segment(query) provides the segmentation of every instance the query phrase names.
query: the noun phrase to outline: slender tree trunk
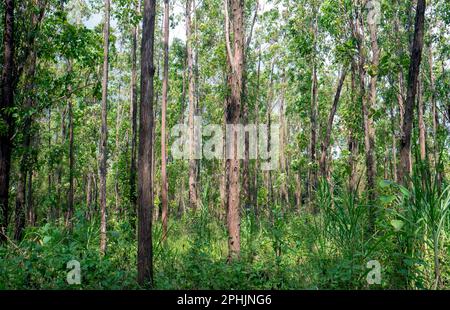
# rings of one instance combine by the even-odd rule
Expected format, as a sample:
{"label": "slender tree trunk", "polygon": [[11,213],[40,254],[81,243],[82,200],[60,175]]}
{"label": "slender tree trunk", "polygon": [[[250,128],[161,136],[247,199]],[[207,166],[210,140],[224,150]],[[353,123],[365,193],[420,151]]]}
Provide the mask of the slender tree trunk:
{"label": "slender tree trunk", "polygon": [[161,169],[162,191],[161,195],[162,197],[162,220],[163,234],[162,239],[165,240],[167,236],[167,228],[168,206],[168,187],[166,165],[166,158],[167,154],[166,149],[166,143],[167,139],[166,134],[166,115],[168,96],[168,88],[169,52],[169,0],[164,0],[164,57],[163,80],[162,98],[161,119]]}
{"label": "slender tree trunk", "polygon": [[109,56],[109,37],[110,15],[110,0],[105,0],[105,8],[104,31],[103,35],[104,37],[104,45],[103,50],[104,54],[103,63],[102,95],[102,111],[101,116],[102,120],[100,146],[100,202],[101,216],[100,237],[100,251],[103,255],[106,250],[106,244],[107,240],[106,231],[107,222],[106,189],[107,165],[107,139],[108,135],[107,122],[107,112],[108,78]]}
{"label": "slender tree trunk", "polygon": [[425,131],[426,131],[425,127],[424,114],[423,90],[423,83],[421,78],[418,82],[418,98],[417,102],[418,106],[419,137],[420,157],[421,161],[425,161],[426,157],[426,135]]}
{"label": "slender tree trunk", "polygon": [[227,124],[233,125],[231,142],[229,146],[231,158],[227,160],[227,185],[226,189],[227,201],[227,217],[228,239],[228,261],[239,259],[240,253],[240,215],[239,208],[240,204],[239,185],[239,170],[240,163],[237,155],[238,141],[237,124],[239,123],[242,99],[245,43],[244,40],[244,0],[231,0],[231,22],[233,34],[233,44],[231,44],[230,23],[228,9],[228,0],[224,0],[225,8],[225,32],[227,56],[229,61],[230,77],[228,80],[231,91],[226,110],[226,118]]}
{"label": "slender tree trunk", "polygon": [[3,64],[1,82],[1,93],[0,112],[1,122],[5,124],[6,128],[0,131],[0,242],[6,241],[6,232],[8,225],[9,208],[8,204],[9,196],[9,186],[11,162],[11,152],[12,146],[11,139],[13,131],[13,120],[11,114],[7,110],[14,105],[13,77],[14,57],[14,0],[5,0],[4,5],[4,26],[3,49]]}
{"label": "slender tree trunk", "polygon": [[[360,91],[359,95],[361,103],[364,132],[364,138],[366,165],[367,187],[369,205],[369,224],[368,231],[370,232],[374,230],[375,216],[374,208],[373,204],[375,199],[375,183],[376,171],[374,153],[374,137],[373,122],[369,113],[371,107],[376,101],[376,72],[372,73],[370,81],[370,95],[369,100],[367,99],[365,82],[366,74],[366,54],[364,46],[364,34],[362,12],[358,10],[355,24],[354,35],[356,39],[358,48],[359,58],[358,66],[359,74]],[[370,38],[372,50],[372,62],[378,71],[378,66],[379,54],[377,42],[376,27],[372,25],[370,27]]]}
{"label": "slender tree trunk", "polygon": [[115,209],[118,214],[122,214],[122,208],[119,185],[119,162],[121,154],[120,131],[122,120],[122,115],[123,111],[121,103],[122,98],[121,93],[121,86],[119,83],[118,92],[118,96],[116,112],[116,120],[115,143],[115,160],[116,164],[114,185],[115,191]]}
{"label": "slender tree trunk", "polygon": [[281,92],[280,105],[279,117],[280,135],[280,165],[281,171],[284,175],[284,179],[281,184],[280,197],[280,203],[285,203],[287,208],[289,206],[289,197],[287,183],[288,185],[288,174],[286,154],[286,137],[287,139],[286,131],[285,106],[285,101],[286,81],[285,74],[283,71],[283,83]]}
{"label": "slender tree trunk", "polygon": [[391,155],[392,159],[391,160],[392,176],[392,180],[397,180],[397,148],[396,129],[396,122],[394,114],[394,109],[392,105],[391,104],[390,110],[391,126],[392,140]]}
{"label": "slender tree trunk", "polygon": [[[139,34],[139,26],[135,25],[132,29],[132,41],[131,64],[131,103],[130,107],[131,125],[131,151],[130,174],[130,178],[129,182],[130,186],[130,200],[132,208],[131,212],[132,214],[132,227],[135,227],[135,220],[137,199],[136,186],[135,184],[136,180],[136,174],[137,166],[136,162],[137,154],[137,108],[137,43]],[[136,11],[138,13],[140,13],[140,0],[138,0]]]}
{"label": "slender tree trunk", "polygon": [[[73,105],[72,98],[68,97],[68,114],[69,122],[68,126],[69,132],[69,189],[67,195],[67,202],[66,225],[70,230],[72,227],[72,220],[74,209],[73,211],[74,205],[73,207],[74,201],[74,158],[73,147],[74,143],[73,126]],[[72,71],[72,65],[69,61],[68,71],[70,75]],[[72,91],[71,85],[68,85],[68,92],[71,93]]]}
{"label": "slender tree trunk", "polygon": [[332,129],[334,117],[336,113],[339,102],[341,91],[345,80],[346,74],[346,69],[342,69],[337,86],[336,91],[331,110],[329,116],[324,140],[321,146],[321,156],[319,165],[320,165],[321,176],[326,179],[327,171],[327,167],[326,160],[328,152],[328,148],[330,143]]}
{"label": "slender tree trunk", "polygon": [[314,19],[312,27],[313,27],[313,53],[312,66],[311,89],[310,125],[311,127],[310,143],[309,148],[310,154],[310,164],[308,186],[308,197],[309,203],[314,213],[317,213],[318,211],[316,204],[313,205],[313,201],[315,196],[314,194],[317,188],[317,179],[316,156],[317,135],[318,127],[317,121],[318,117],[318,109],[317,105],[318,93],[317,68],[316,60],[317,46],[318,27],[317,16],[317,8],[314,8]]}
{"label": "slender tree trunk", "polygon": [[[378,43],[378,32],[376,20],[372,20],[368,18],[368,25],[372,56],[371,63],[372,70],[369,72],[370,78],[370,87],[369,100],[367,106],[363,103],[363,115],[365,126],[366,169],[367,171],[368,198],[369,198],[369,231],[373,231],[375,224],[375,199],[376,195],[375,190],[375,182],[377,171],[376,167],[375,146],[375,132],[371,110],[375,109],[377,94],[377,87],[380,53]],[[374,13],[378,14],[380,13],[376,12]]]}
{"label": "slender tree trunk", "polygon": [[195,115],[195,86],[194,63],[192,44],[193,39],[192,32],[192,23],[191,19],[193,3],[193,0],[186,0],[186,27],[187,49],[188,80],[188,88],[189,110],[188,122],[189,134],[189,203],[190,209],[196,211],[198,203],[197,190],[197,175],[196,177],[197,167],[195,149],[196,148],[195,129],[194,119]]}
{"label": "slender tree trunk", "polygon": [[426,3],[425,0],[418,0],[417,2],[414,37],[411,52],[411,58],[408,76],[407,101],[406,99],[404,118],[402,126],[402,136],[400,146],[400,158],[399,181],[405,185],[408,183],[407,179],[411,172],[411,136],[414,111],[414,104],[417,91],[417,86],[420,69],[420,65],[422,56],[424,29],[424,24]]}
{"label": "slender tree trunk", "polygon": [[140,106],[138,170],[138,248],[137,259],[138,281],[139,285],[144,286],[153,286],[153,262],[152,239],[152,213],[153,207],[152,186],[153,182],[151,173],[152,159],[151,155],[153,147],[151,137],[153,129],[153,110],[154,88],[154,79],[155,71],[153,55],[154,57],[155,12],[156,0],[144,0],[143,28],[141,51],[141,95]]}
{"label": "slender tree trunk", "polygon": [[435,170],[437,175],[437,180],[438,186],[440,189],[442,182],[442,174],[439,165],[439,147],[437,139],[438,130],[439,126],[439,119],[438,115],[436,99],[436,95],[435,78],[433,70],[433,56],[432,45],[430,42],[429,49],[429,56],[428,61],[429,59],[430,81],[431,94],[432,116],[432,124],[433,146],[433,153]]}
{"label": "slender tree trunk", "polygon": [[[253,185],[254,189],[253,199],[253,203],[255,207],[255,213],[257,216],[259,212],[258,199],[258,189],[259,191],[258,182],[258,173],[260,168],[259,161],[259,147],[257,142],[256,144],[256,157],[255,164]],[[261,58],[261,52],[259,49],[258,54],[257,79],[255,95],[255,121],[257,130],[259,130],[259,114],[260,80]],[[259,136],[258,139],[259,141]]]}
{"label": "slender tree trunk", "polygon": [[[356,191],[357,175],[357,164],[358,148],[358,144],[355,135],[355,130],[354,126],[350,126],[350,131],[348,139],[348,150],[350,155],[349,162],[350,169],[349,180],[349,191],[353,193]],[[355,81],[356,71],[356,65],[355,61],[352,61],[351,66],[351,99],[352,105],[356,107],[355,95],[356,91],[356,85]]]}

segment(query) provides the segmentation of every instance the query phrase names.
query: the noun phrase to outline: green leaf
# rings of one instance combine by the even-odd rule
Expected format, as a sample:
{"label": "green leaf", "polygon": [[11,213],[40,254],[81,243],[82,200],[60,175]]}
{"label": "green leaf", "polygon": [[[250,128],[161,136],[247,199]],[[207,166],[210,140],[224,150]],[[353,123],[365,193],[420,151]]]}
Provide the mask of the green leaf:
{"label": "green leaf", "polygon": [[395,231],[400,231],[403,226],[404,226],[404,222],[400,220],[391,220],[390,223],[394,228]]}

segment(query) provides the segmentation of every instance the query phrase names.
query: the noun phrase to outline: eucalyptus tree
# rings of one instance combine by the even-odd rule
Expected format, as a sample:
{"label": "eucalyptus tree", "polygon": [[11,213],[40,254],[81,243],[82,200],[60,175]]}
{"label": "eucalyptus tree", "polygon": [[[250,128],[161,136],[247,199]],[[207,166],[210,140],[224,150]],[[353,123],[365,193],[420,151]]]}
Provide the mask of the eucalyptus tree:
{"label": "eucalyptus tree", "polygon": [[151,171],[152,161],[152,150],[153,146],[151,140],[154,122],[153,117],[154,81],[155,70],[154,61],[154,46],[155,26],[156,4],[156,0],[144,0],[144,5],[142,29],[141,60],[141,93],[139,117],[139,141],[138,164],[138,247],[137,260],[138,282],[142,286],[146,285],[153,286],[153,262],[152,239],[152,218],[153,204],[152,189],[153,183]]}

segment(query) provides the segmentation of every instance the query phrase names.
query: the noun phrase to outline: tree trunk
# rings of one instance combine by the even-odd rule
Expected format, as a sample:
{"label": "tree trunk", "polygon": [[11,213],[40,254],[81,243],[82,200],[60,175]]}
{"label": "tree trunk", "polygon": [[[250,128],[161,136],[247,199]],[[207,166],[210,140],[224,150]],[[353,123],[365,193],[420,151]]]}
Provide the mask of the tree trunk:
{"label": "tree trunk", "polygon": [[[350,131],[348,139],[348,150],[350,155],[349,158],[350,173],[348,183],[349,181],[348,187],[350,192],[353,193],[357,190],[357,164],[358,148],[358,144],[355,135],[355,130],[354,126],[350,126]],[[355,95],[356,89],[355,79],[356,73],[356,65],[355,61],[352,61],[351,66],[351,99],[352,105],[356,107]]]}
{"label": "tree trunk", "polygon": [[233,128],[231,134],[232,138],[229,147],[231,157],[226,160],[227,166],[226,188],[227,204],[228,251],[228,261],[232,261],[239,258],[240,254],[240,215],[239,208],[240,204],[239,185],[239,169],[240,163],[237,155],[237,143],[238,135],[236,126],[239,122],[240,116],[243,85],[244,57],[244,0],[231,0],[231,21],[233,36],[233,44],[231,44],[230,23],[228,9],[228,0],[224,0],[225,10],[225,25],[226,31],[225,35],[227,55],[230,73],[228,81],[231,92],[226,109],[226,120],[227,124],[231,124]]}
{"label": "tree trunk", "polygon": [[417,2],[414,37],[411,52],[410,65],[408,75],[408,79],[407,100],[406,100],[404,117],[402,127],[402,136],[400,146],[400,159],[399,180],[402,184],[407,185],[411,170],[411,139],[412,125],[414,113],[414,106],[417,89],[417,84],[419,75],[423,44],[425,11],[426,5],[425,0],[418,0]]}
{"label": "tree trunk", "polygon": [[432,112],[432,123],[433,145],[433,153],[435,170],[437,175],[437,179],[438,187],[439,189],[441,186],[443,177],[442,176],[441,170],[439,166],[439,147],[437,139],[437,135],[439,126],[439,119],[438,115],[436,99],[436,95],[435,78],[433,70],[433,58],[432,45],[430,42],[429,49],[429,59],[430,80]]}
{"label": "tree trunk", "polygon": [[[34,45],[34,40],[32,40],[29,47],[30,51],[29,59],[27,59],[26,70],[26,83],[25,88],[26,96],[24,104],[24,111],[26,114],[24,120],[22,145],[23,151],[20,162],[16,198],[15,221],[15,226],[14,239],[20,241],[22,238],[26,222],[26,199],[27,179],[28,175],[31,170],[31,129],[33,120],[31,115],[34,104],[34,84],[37,54]],[[33,12],[31,19],[31,24],[33,28],[37,25],[37,15]]]}
{"label": "tree trunk", "polygon": [[14,57],[14,0],[5,0],[4,9],[4,27],[3,50],[3,64],[1,82],[1,92],[2,96],[0,106],[0,121],[6,126],[0,132],[0,242],[6,241],[6,232],[8,224],[9,208],[8,204],[9,196],[9,186],[11,162],[11,152],[12,146],[11,139],[13,131],[13,120],[11,114],[7,110],[14,105],[13,77]]}
{"label": "tree trunk", "polygon": [[100,150],[100,203],[101,215],[100,238],[100,251],[103,255],[106,250],[106,245],[107,239],[106,232],[107,216],[106,211],[106,188],[107,166],[107,138],[108,134],[107,123],[107,103],[108,87],[109,45],[110,8],[110,0],[105,0],[105,9],[104,30],[103,37],[104,41],[103,52],[103,68],[102,91],[102,111],[101,115],[102,123],[101,127]]}
{"label": "tree trunk", "polygon": [[[74,160],[73,147],[74,143],[73,128],[73,105],[72,98],[68,97],[68,107],[69,129],[69,187],[67,199],[68,203],[66,217],[66,226],[70,229],[72,228],[72,224],[74,197],[74,187],[73,183],[74,175]],[[69,62],[68,71],[70,75],[73,68],[69,60]],[[73,91],[70,84],[68,87],[68,92],[70,93]]]}
{"label": "tree trunk", "polygon": [[285,101],[286,81],[285,74],[283,71],[283,84],[281,92],[280,105],[279,117],[280,135],[280,165],[281,171],[284,175],[284,178],[281,184],[280,193],[280,203],[285,203],[288,208],[289,204],[288,183],[288,174],[286,154],[286,145],[287,145],[286,141],[287,137],[286,132],[286,122],[285,115],[286,111],[285,106]]}
{"label": "tree trunk", "polygon": [[314,213],[318,211],[316,204],[313,205],[314,193],[317,188],[317,179],[316,156],[317,135],[318,127],[317,121],[318,115],[317,99],[318,95],[317,67],[316,60],[317,36],[318,31],[317,16],[317,10],[318,9],[314,8],[315,12],[314,11],[313,32],[313,52],[312,67],[311,90],[310,124],[311,128],[311,132],[309,149],[310,153],[310,167],[309,171],[308,192],[308,197],[309,203]]}
{"label": "tree trunk", "polygon": [[166,143],[167,139],[166,134],[166,115],[168,95],[168,88],[169,52],[169,0],[164,0],[164,57],[163,80],[162,98],[161,119],[161,170],[162,190],[161,194],[162,200],[162,222],[163,234],[162,239],[165,240],[167,236],[167,227],[168,205],[168,186],[166,166],[166,158],[167,154],[166,149]]}
{"label": "tree trunk", "polygon": [[195,151],[196,145],[194,121],[195,113],[195,86],[194,65],[192,45],[193,36],[192,35],[192,23],[191,18],[193,2],[192,0],[186,0],[186,20],[187,56],[188,78],[188,86],[189,114],[188,118],[189,138],[189,208],[195,211],[197,208],[198,203],[197,190],[197,178],[196,174],[197,170],[196,156]]}
{"label": "tree trunk", "polygon": [[[136,171],[137,167],[136,163],[137,151],[136,153],[137,137],[137,46],[139,27],[138,25],[135,25],[132,30],[132,43],[131,66],[131,103],[130,107],[131,125],[131,130],[132,134],[131,141],[131,147],[130,178],[129,182],[130,186],[130,193],[129,198],[131,203],[132,227],[135,227],[135,221],[137,198],[136,188],[135,184],[136,180]],[[140,13],[140,0],[138,0],[136,11],[138,13]]]}
{"label": "tree trunk", "polygon": [[321,177],[326,178],[327,173],[326,160],[331,137],[331,133],[333,124],[334,117],[336,113],[338,105],[343,84],[345,80],[346,74],[346,69],[342,69],[339,80],[337,86],[336,91],[331,110],[329,116],[326,131],[325,137],[321,147],[321,152],[320,165]]}
{"label": "tree trunk", "polygon": [[[370,80],[370,100],[367,100],[365,85],[366,71],[366,54],[364,46],[364,33],[362,16],[362,12],[359,11],[355,21],[354,35],[356,39],[358,48],[359,58],[358,66],[359,74],[360,91],[359,95],[361,103],[364,132],[364,138],[366,165],[367,183],[367,188],[369,204],[369,224],[368,231],[370,232],[374,230],[375,214],[373,205],[375,198],[375,183],[376,171],[374,153],[374,135],[372,119],[370,115],[370,108],[376,101],[376,73],[373,72]],[[377,71],[379,54],[377,42],[376,27],[372,25],[370,28],[370,38],[373,55],[372,63]]]}
{"label": "tree trunk", "polygon": [[[258,173],[260,168],[259,165],[259,147],[257,142],[256,145],[256,156],[254,169],[253,192],[254,190],[253,199],[253,203],[255,207],[255,213],[257,216],[259,211],[258,200]],[[260,82],[261,60],[261,50],[259,50],[258,53],[257,79],[256,83],[255,100],[255,123],[257,130],[259,127],[259,112]]]}
{"label": "tree trunk", "polygon": [[138,247],[137,260],[138,282],[140,286],[153,286],[153,263],[152,240],[152,214],[153,206],[151,165],[152,167],[151,156],[153,147],[151,137],[153,129],[153,114],[154,80],[155,70],[153,57],[154,53],[155,13],[156,0],[144,0],[143,27],[141,53],[141,94],[139,120],[139,143],[138,166]]}
{"label": "tree trunk", "polygon": [[[372,20],[368,18],[368,26],[369,30],[372,55],[370,78],[370,87],[369,100],[367,106],[363,103],[363,115],[365,131],[366,164],[369,205],[369,231],[373,231],[375,224],[375,199],[376,195],[375,190],[375,182],[377,171],[375,153],[375,132],[373,122],[372,113],[371,111],[375,108],[377,100],[377,86],[380,55],[378,44],[378,32],[376,20]],[[379,14],[377,11],[375,14]]]}
{"label": "tree trunk", "polygon": [[421,161],[425,161],[426,157],[426,139],[424,115],[423,89],[423,83],[421,79],[418,82],[418,98],[417,102],[418,106],[419,138],[420,156]]}

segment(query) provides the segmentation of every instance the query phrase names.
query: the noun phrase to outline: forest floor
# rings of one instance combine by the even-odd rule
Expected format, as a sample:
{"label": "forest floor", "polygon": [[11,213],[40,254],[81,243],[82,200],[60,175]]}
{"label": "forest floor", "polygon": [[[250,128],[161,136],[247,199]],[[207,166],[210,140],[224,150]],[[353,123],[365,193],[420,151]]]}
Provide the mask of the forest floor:
{"label": "forest floor", "polygon": [[[406,227],[392,216],[388,208],[378,214],[377,226],[379,231],[368,237],[364,226],[365,209],[353,203],[351,199],[338,205],[328,204],[322,198],[321,203],[324,211],[316,217],[305,211],[283,210],[279,207],[267,209],[256,217],[253,212],[243,213],[241,220],[241,259],[231,263],[227,262],[227,235],[225,223],[205,208],[177,219],[170,219],[167,243],[161,242],[161,226],[159,220],[154,226],[154,254],[155,288],[160,289],[388,289],[404,288],[425,289],[434,287],[433,250],[427,242],[413,248]],[[105,256],[101,258],[99,250],[99,219],[87,222],[82,212],[78,212],[76,224],[72,232],[68,232],[63,225],[47,224],[41,227],[27,228],[25,237],[19,245],[10,241],[7,246],[0,247],[0,289],[139,289],[136,280],[136,238],[129,220],[112,214],[108,224],[108,248]],[[440,248],[441,288],[450,288],[450,240],[447,236],[442,240]],[[69,284],[67,278],[71,271],[67,264],[71,259],[80,262],[80,284]]]}

